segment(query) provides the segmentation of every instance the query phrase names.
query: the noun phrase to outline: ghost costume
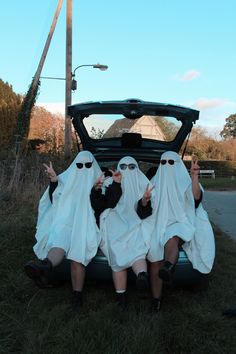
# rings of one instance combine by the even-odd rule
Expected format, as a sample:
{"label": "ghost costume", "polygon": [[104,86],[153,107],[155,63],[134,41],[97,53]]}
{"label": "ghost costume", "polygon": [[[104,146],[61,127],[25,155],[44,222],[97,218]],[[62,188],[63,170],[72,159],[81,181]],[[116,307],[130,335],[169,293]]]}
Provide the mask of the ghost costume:
{"label": "ghost costume", "polygon": [[[192,188],[192,181],[186,168],[178,153],[168,151],[161,155],[161,160],[168,160],[164,165],[160,164],[156,174],[151,181],[155,186],[152,203],[153,207],[153,213],[151,217],[154,227],[151,238],[151,246],[148,255],[148,260],[152,262],[163,260],[164,256],[164,246],[170,238],[177,236],[185,242],[182,246],[194,268],[203,273],[209,273],[213,265],[215,254],[215,244],[213,231],[206,212],[200,202],[199,206],[195,204]],[[173,162],[175,163],[171,165],[168,161]]]}
{"label": "ghost costume", "polygon": [[[36,238],[37,242],[33,248],[35,253],[40,260],[46,258],[48,253],[51,248],[57,247],[64,250],[66,258],[81,263],[86,266],[95,255],[100,241],[99,230],[97,226],[93,210],[90,201],[90,192],[97,179],[101,176],[102,172],[97,162],[89,151],[82,151],[76,157],[67,170],[58,176],[58,183],[57,187],[53,193],[53,204],[50,200],[49,189],[48,187],[40,201],[39,205]],[[86,167],[85,163],[92,163],[91,168]]]}
{"label": "ghost costume", "polygon": [[[150,182],[138,167],[136,160],[131,157],[124,157],[119,161],[117,170],[121,172],[122,177],[121,180],[122,195],[114,209],[107,209],[101,214],[100,219],[101,242],[100,246],[107,258],[110,266],[114,272],[118,272],[132,266],[137,261],[141,259],[145,259],[149,248],[150,233],[148,227],[145,228],[144,224],[147,220],[141,220],[137,214],[136,210],[138,201],[142,198],[147,186]],[[121,169],[122,164],[136,166],[132,169],[129,169],[129,166],[125,169]]]}

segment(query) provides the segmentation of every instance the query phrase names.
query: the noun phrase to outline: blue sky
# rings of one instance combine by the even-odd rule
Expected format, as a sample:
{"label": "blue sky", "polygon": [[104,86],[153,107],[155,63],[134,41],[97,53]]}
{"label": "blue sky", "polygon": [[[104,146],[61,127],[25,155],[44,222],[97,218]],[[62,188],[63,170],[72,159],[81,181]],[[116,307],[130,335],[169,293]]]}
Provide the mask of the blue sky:
{"label": "blue sky", "polygon": [[[105,0],[73,0],[73,69],[79,65],[99,63],[108,65],[109,69],[103,72],[89,67],[83,67],[75,71],[79,89],[72,94],[72,103],[90,101],[135,98],[151,101],[184,105],[200,110],[200,119],[198,125],[205,127],[212,135],[222,130],[226,118],[231,114],[236,113],[235,83],[236,79],[236,37],[235,22],[236,0],[121,0],[117,1]],[[12,85],[16,93],[26,93],[39,62],[59,0],[1,0],[0,5],[1,54],[0,59],[0,78]],[[58,22],[44,66],[42,76],[65,77],[66,0],[64,1]],[[65,86],[64,81],[42,79],[40,93],[36,103],[44,105],[51,110],[64,112]]]}

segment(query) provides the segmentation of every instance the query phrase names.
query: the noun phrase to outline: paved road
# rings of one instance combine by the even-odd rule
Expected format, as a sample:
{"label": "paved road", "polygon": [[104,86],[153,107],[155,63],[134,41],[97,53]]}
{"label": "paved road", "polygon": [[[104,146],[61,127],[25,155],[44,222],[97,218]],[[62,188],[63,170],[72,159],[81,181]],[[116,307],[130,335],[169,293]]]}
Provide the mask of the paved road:
{"label": "paved road", "polygon": [[224,232],[226,233],[236,241],[236,191],[204,191],[204,199],[203,203],[205,208],[208,213],[209,219]]}

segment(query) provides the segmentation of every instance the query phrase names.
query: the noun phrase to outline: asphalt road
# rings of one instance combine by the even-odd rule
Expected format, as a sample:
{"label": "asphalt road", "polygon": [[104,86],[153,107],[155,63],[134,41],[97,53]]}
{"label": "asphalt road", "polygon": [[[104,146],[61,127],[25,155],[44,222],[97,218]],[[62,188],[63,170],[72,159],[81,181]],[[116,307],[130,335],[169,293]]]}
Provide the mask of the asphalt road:
{"label": "asphalt road", "polygon": [[205,191],[204,193],[203,204],[205,209],[208,213],[209,219],[224,232],[230,236],[230,237],[236,241],[236,191]]}

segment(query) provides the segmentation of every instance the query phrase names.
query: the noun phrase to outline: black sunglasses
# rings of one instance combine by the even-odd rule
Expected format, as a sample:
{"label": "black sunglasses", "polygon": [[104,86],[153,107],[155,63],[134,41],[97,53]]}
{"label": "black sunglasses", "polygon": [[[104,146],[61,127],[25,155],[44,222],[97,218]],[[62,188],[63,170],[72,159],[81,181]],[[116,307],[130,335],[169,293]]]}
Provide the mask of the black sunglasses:
{"label": "black sunglasses", "polygon": [[82,169],[84,165],[86,168],[91,168],[92,164],[92,162],[85,162],[87,163],[82,164],[84,163],[76,163],[76,165],[78,169]]}
{"label": "black sunglasses", "polygon": [[160,160],[160,162],[163,166],[164,165],[167,163],[171,164],[169,165],[174,165],[175,161],[171,159],[169,160]]}
{"label": "black sunglasses", "polygon": [[131,163],[132,164],[120,164],[119,166],[121,170],[125,170],[128,166],[129,170],[134,170],[137,166],[136,165]]}

